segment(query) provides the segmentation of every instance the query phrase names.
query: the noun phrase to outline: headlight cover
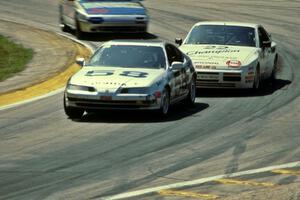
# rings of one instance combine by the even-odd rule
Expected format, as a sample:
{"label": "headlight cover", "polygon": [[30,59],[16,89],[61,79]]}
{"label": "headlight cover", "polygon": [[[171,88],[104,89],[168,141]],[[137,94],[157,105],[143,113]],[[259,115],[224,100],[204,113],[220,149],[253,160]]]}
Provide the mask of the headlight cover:
{"label": "headlight cover", "polygon": [[68,90],[76,90],[83,91],[94,92],[97,90],[93,87],[87,86],[82,86],[78,85],[68,84],[67,87]]}

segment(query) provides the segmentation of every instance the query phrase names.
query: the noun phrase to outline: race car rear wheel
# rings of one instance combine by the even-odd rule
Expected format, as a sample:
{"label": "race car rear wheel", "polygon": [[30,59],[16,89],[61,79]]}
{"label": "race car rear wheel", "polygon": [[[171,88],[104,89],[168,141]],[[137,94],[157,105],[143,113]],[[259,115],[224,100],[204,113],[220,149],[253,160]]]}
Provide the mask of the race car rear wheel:
{"label": "race car rear wheel", "polygon": [[272,72],[269,78],[268,79],[269,82],[271,83],[275,81],[276,79],[276,75],[278,60],[278,55],[276,55],[274,61]]}
{"label": "race car rear wheel", "polygon": [[71,119],[80,119],[82,116],[84,112],[85,111],[79,108],[76,108],[67,106],[66,102],[66,98],[64,95],[64,110],[66,115]]}
{"label": "race car rear wheel", "polygon": [[194,105],[196,97],[196,82],[195,78],[192,78],[191,83],[189,85],[189,92],[187,97],[186,98],[185,103],[189,106],[190,106]]}
{"label": "race car rear wheel", "polygon": [[162,93],[161,100],[161,104],[160,113],[164,116],[166,116],[168,114],[170,105],[170,93],[168,89],[166,88],[165,88]]}

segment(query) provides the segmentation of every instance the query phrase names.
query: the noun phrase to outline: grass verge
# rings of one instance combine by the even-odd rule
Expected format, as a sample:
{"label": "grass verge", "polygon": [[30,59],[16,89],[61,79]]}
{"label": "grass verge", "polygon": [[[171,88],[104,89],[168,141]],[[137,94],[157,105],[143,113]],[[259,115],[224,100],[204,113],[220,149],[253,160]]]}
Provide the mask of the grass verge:
{"label": "grass verge", "polygon": [[27,63],[32,59],[33,55],[33,51],[30,49],[24,48],[22,45],[14,43],[7,38],[1,35],[0,36],[0,81],[2,81],[25,69]]}

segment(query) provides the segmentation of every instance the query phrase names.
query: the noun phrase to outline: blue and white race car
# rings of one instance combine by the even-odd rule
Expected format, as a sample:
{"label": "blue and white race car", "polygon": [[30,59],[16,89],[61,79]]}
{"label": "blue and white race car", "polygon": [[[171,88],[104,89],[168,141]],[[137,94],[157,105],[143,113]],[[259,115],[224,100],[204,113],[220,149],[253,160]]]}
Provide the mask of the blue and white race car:
{"label": "blue and white race car", "polygon": [[148,23],[149,19],[145,7],[139,2],[142,0],[61,0],[59,7],[60,15],[60,23],[63,31],[67,31],[69,27],[76,30],[76,35],[80,40],[85,32],[108,32],[143,33],[147,32]]}
{"label": "blue and white race car", "polygon": [[258,89],[261,81],[267,79],[271,80],[275,78],[276,67],[278,56],[276,45],[264,27],[258,24],[231,22],[214,22],[208,21],[195,24],[183,42],[180,38],[176,39],[176,43],[180,45],[180,49],[189,56],[192,60],[197,72],[197,87],[210,88],[249,88]]}

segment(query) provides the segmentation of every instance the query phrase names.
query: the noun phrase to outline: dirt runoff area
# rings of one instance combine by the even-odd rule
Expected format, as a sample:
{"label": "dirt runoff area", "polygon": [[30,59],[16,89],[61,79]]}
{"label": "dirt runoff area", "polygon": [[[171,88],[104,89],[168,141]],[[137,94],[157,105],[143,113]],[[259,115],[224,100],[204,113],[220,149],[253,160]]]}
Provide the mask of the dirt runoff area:
{"label": "dirt runoff area", "polygon": [[70,40],[64,37],[54,33],[21,24],[16,23],[7,21],[0,20],[0,33],[15,42],[21,44],[27,48],[33,49],[34,54],[31,62],[27,64],[26,68],[22,71],[7,79],[1,82],[0,87],[0,94],[8,93],[12,91],[21,90],[25,88],[42,82],[50,78],[55,76],[63,71],[67,68],[73,63],[78,52],[77,44]]}

